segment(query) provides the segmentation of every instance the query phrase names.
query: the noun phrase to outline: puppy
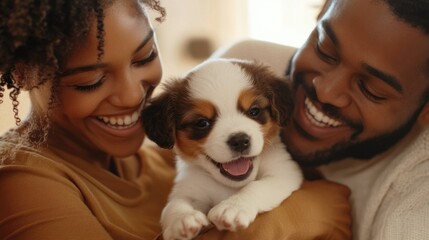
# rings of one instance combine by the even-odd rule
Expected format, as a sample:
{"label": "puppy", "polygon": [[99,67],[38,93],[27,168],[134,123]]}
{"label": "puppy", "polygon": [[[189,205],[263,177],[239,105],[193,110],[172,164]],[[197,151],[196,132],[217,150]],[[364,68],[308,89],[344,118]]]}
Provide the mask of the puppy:
{"label": "puppy", "polygon": [[269,211],[277,206],[301,185],[303,177],[298,165],[292,161],[280,139],[279,134],[280,127],[288,121],[292,105],[290,91],[284,80],[278,78],[265,67],[255,63],[233,59],[217,59],[207,61],[193,69],[186,77],[168,82],[163,93],[153,99],[147,108],[143,111],[142,120],[148,137],[163,148],[173,148],[177,154],[177,176],[167,205],[162,212],[161,222],[164,240],[183,239],[190,239],[196,236],[202,228],[212,223],[220,230],[226,229],[232,231],[245,228],[253,221],[258,213]]}

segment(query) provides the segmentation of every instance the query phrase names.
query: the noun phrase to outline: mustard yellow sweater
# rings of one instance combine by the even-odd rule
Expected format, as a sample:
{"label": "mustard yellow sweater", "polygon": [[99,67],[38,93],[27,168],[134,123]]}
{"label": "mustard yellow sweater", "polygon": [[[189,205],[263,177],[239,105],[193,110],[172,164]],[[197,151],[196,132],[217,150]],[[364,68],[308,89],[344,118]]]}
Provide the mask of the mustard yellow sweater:
{"label": "mustard yellow sweater", "polygon": [[[175,172],[169,159],[150,148],[142,148],[136,156],[125,159],[115,160],[118,176],[92,163],[85,162],[77,157],[79,148],[66,141],[61,141],[58,145],[61,149],[53,147],[37,150],[30,148],[23,148],[16,152],[13,161],[7,160],[0,167],[0,239],[31,239],[36,240],[59,239],[63,240],[72,239],[153,239],[161,230],[159,224],[160,213],[166,201]],[[14,147],[13,134],[9,133],[0,140],[0,152]]]}
{"label": "mustard yellow sweater", "polygon": [[[59,137],[48,146],[37,150],[23,147],[16,150],[12,159],[6,159],[0,166],[0,240],[106,240],[110,239],[123,240],[150,240],[159,236],[161,229],[159,224],[160,214],[167,200],[168,194],[172,186],[175,173],[172,153],[149,147],[142,147],[137,155],[124,159],[115,159],[112,164],[116,170],[114,174],[96,163],[79,159],[81,148],[68,139]],[[220,232],[213,228],[201,235],[198,239],[212,240],[219,239],[226,240],[245,239],[274,240],[291,239],[295,240],[326,239],[349,239],[351,235],[350,206],[348,202],[350,191],[346,187],[324,180],[305,182],[301,189],[297,191],[279,207],[268,213],[261,214],[248,229],[236,232]],[[0,154],[3,154],[14,147],[17,132],[11,132],[0,138]]]}

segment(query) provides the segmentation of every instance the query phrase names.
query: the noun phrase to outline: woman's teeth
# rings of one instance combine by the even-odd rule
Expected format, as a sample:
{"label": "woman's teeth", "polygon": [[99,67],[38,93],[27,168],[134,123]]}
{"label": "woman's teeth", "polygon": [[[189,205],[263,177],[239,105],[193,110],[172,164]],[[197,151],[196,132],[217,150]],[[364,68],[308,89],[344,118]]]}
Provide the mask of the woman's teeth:
{"label": "woman's teeth", "polygon": [[341,125],[343,125],[338,121],[329,117],[322,112],[317,109],[309,99],[310,98],[306,98],[305,101],[306,111],[307,109],[306,114],[310,121],[314,123],[316,125],[322,127],[337,127]]}
{"label": "woman's teeth", "polygon": [[105,117],[99,116],[97,118],[106,124],[110,127],[119,128],[125,128],[133,126],[137,121],[139,118],[139,112],[137,111],[132,114],[133,115],[128,115],[117,117],[109,117],[103,116]]}

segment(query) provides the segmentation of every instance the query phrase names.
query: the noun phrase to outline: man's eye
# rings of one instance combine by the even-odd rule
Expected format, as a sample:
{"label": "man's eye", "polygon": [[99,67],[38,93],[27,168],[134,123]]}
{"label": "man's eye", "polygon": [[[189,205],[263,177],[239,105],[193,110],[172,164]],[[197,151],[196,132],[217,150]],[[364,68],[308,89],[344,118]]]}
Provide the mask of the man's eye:
{"label": "man's eye", "polygon": [[315,50],[317,54],[321,59],[330,64],[336,64],[338,63],[338,59],[335,57],[334,57],[322,50],[321,43],[318,41],[316,41],[315,44]]}
{"label": "man's eye", "polygon": [[74,85],[74,88],[78,91],[86,92],[91,91],[93,91],[99,88],[104,82],[106,78],[105,76],[102,76],[99,80],[92,84],[88,85]]}
{"label": "man's eye", "polygon": [[377,95],[376,95],[369,90],[365,83],[364,79],[360,78],[357,81],[359,88],[364,95],[371,101],[377,103],[378,103],[381,101],[386,100],[386,98],[385,97],[381,97]]}

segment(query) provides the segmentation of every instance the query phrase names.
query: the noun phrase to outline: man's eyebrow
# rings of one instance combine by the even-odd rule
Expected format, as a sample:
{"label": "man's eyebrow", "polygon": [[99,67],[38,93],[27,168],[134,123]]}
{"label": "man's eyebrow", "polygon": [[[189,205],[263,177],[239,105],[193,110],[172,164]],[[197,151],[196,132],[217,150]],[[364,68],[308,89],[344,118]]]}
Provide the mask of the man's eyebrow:
{"label": "man's eyebrow", "polygon": [[[77,67],[64,70],[61,75],[61,77],[69,76],[83,72],[93,71],[99,68],[102,68],[106,66],[108,64],[102,63],[97,63],[95,64],[94,64],[82,66]],[[136,53],[142,49],[153,37],[154,33],[155,32],[151,29],[149,33],[147,34],[143,40],[139,45],[134,51],[134,53]]]}
{"label": "man's eyebrow", "polygon": [[383,72],[367,64],[363,64],[363,68],[367,71],[372,75],[380,79],[389,85],[397,91],[397,92],[402,93],[403,91],[402,85],[400,83],[395,77],[389,74]]}
{"label": "man's eyebrow", "polygon": [[331,40],[335,46],[339,47],[339,42],[337,37],[328,21],[329,20],[322,20],[321,23],[323,29]]}

